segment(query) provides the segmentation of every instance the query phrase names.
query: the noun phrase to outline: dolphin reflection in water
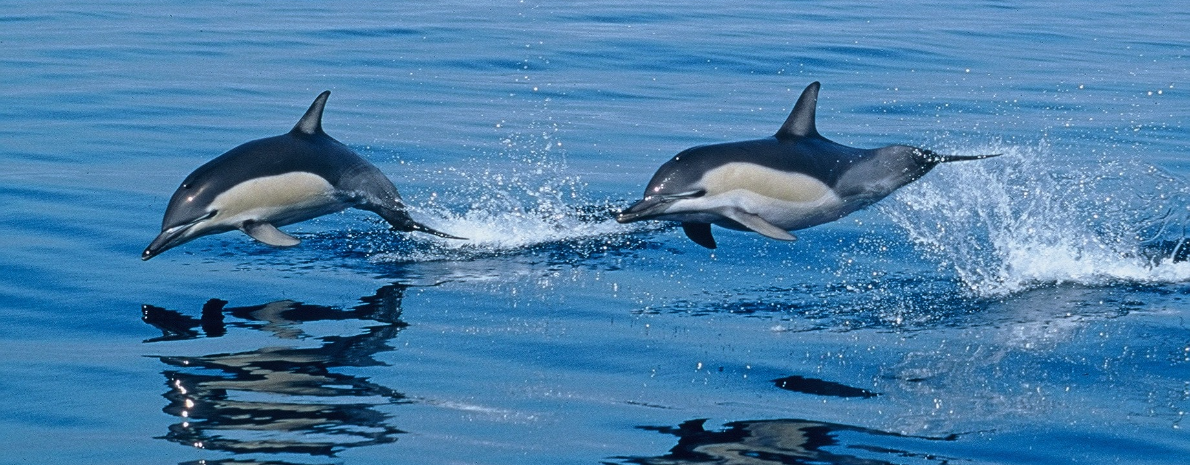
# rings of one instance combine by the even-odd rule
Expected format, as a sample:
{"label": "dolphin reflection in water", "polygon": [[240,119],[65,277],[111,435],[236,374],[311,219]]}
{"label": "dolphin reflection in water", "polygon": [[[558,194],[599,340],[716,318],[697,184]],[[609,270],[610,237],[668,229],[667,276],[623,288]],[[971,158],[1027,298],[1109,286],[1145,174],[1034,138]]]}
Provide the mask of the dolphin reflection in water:
{"label": "dolphin reflection in water", "polygon": [[677,427],[663,427],[645,426],[640,429],[672,434],[678,438],[678,443],[667,455],[656,457],[621,457],[627,464],[650,465],[735,464],[744,465],[813,464],[888,465],[905,463],[905,457],[914,457],[938,463],[948,463],[954,459],[923,450],[932,442],[957,440],[958,436],[930,437],[910,436],[859,427],[812,420],[786,419],[727,422],[723,431],[705,430],[705,419],[685,421]]}
{"label": "dolphin reflection in water", "polygon": [[[196,356],[157,356],[168,367],[162,371],[170,389],[162,395],[169,401],[163,411],[179,419],[162,439],[194,447],[237,453],[288,453],[332,457],[346,449],[395,442],[402,431],[391,425],[388,416],[377,407],[408,402],[403,394],[359,376],[344,373],[342,367],[383,366],[373,355],[394,349],[388,344],[406,324],[399,320],[403,286],[386,286],[351,310],[286,301],[243,307],[227,307],[227,301],[213,299],[205,304],[198,319],[175,311],[144,304],[143,321],[161,330],[163,335],[144,342],[157,344],[194,339],[222,337],[230,331],[249,329],[265,333],[267,340],[260,340],[260,349]],[[313,336],[303,324],[326,321],[356,321],[362,326],[356,335]]]}

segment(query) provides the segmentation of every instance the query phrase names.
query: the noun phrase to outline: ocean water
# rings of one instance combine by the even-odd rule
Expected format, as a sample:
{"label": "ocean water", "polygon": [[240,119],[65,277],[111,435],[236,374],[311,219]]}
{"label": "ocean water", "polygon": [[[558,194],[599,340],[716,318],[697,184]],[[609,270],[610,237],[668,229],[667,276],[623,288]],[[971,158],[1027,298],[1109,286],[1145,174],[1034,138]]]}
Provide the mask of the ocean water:
{"label": "ocean water", "polygon": [[[328,464],[332,463],[927,464],[1186,463],[1190,448],[1190,234],[1190,51],[1190,8],[1129,2],[693,2],[221,2],[16,2],[0,11],[0,379],[0,463]],[[944,165],[879,204],[840,221],[799,232],[794,244],[719,229],[717,251],[701,249],[668,224],[617,225],[612,214],[638,198],[656,167],[687,146],[770,136],[811,81],[822,81],[817,125],[825,136],[851,146],[915,145],[955,154],[1002,153],[997,159]],[[319,92],[330,89],[323,127],[393,178],[418,219],[472,241],[392,233],[373,215],[354,210],[287,227],[304,243],[290,249],[270,249],[237,232],[201,238],[143,263],[138,254],[156,234],[169,196],[191,170],[240,143],[288,131]]]}

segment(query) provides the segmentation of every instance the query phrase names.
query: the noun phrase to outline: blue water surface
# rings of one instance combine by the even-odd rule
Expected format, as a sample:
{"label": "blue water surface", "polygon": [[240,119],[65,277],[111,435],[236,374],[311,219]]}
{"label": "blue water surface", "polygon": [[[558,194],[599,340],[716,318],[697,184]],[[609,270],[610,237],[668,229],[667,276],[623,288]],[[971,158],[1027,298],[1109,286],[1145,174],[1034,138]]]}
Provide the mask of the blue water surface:
{"label": "blue water surface", "polygon": [[[0,463],[289,463],[941,464],[1185,463],[1190,452],[1190,271],[1185,244],[1190,217],[1190,31],[1190,10],[1174,3],[756,1],[712,2],[156,2],[17,2],[0,10],[0,271]],[[656,167],[687,146],[771,136],[805,85],[821,81],[817,128],[837,142],[867,148],[899,143],[962,155],[1002,153],[995,159],[945,165],[875,206],[782,243],[755,235],[718,229],[718,250],[702,250],[669,224],[615,224],[612,215],[638,197]],[[318,93],[330,89],[323,127],[393,178],[418,220],[471,241],[390,232],[376,216],[355,210],[288,227],[302,245],[273,249],[236,232],[201,238],[143,263],[138,254],[157,233],[168,198],[189,171],[242,142],[287,132]]]}

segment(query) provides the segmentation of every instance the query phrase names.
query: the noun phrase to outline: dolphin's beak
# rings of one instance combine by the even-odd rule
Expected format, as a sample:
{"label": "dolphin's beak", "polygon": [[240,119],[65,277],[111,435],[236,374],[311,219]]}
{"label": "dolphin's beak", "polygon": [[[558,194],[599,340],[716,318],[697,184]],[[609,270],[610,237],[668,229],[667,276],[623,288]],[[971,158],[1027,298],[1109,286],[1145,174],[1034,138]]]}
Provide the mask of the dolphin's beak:
{"label": "dolphin's beak", "polygon": [[141,258],[144,262],[171,248],[184,242],[181,238],[184,234],[192,225],[184,225],[186,226],[172,228],[162,231],[148,246],[142,253]]}
{"label": "dolphin's beak", "polygon": [[211,232],[200,233],[196,235],[192,234],[188,234],[193,228],[214,217],[217,212],[212,211],[187,223],[182,224],[164,229],[149,245],[142,253],[141,260],[146,261],[169,249],[182,244],[202,235],[210,234]]}
{"label": "dolphin's beak", "polygon": [[616,221],[620,223],[628,223],[638,221],[646,220],[663,214],[672,203],[680,199],[669,196],[656,195],[654,196],[647,196],[621,212],[616,216]]}

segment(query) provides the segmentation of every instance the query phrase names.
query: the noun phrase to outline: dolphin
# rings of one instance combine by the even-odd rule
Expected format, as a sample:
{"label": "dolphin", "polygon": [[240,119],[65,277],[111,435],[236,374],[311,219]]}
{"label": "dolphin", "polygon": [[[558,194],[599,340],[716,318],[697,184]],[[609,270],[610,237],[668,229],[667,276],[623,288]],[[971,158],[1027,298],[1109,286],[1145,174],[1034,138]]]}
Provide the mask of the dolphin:
{"label": "dolphin", "polygon": [[834,221],[877,202],[898,189],[918,179],[940,163],[988,158],[999,154],[967,156],[943,155],[926,149],[897,145],[874,149],[862,149],[845,146],[827,139],[816,130],[815,115],[820,82],[813,82],[804,90],[791,113],[775,135],[767,138],[694,147],[681,152],[660,167],[648,184],[643,198],[617,215],[616,220],[621,223],[649,220],[679,221],[686,235],[697,244],[713,250],[717,246],[711,230],[712,224],[731,229],[756,232],[772,239],[792,241],[797,239],[790,232]]}
{"label": "dolphin", "polygon": [[279,226],[289,225],[353,207],[378,214],[396,230],[423,232],[446,238],[463,239],[433,229],[412,219],[392,182],[376,167],[324,132],[321,121],[324,108],[330,92],[326,91],[319,95],[289,133],[244,143],[201,166],[185,178],[170,200],[163,218],[161,232],[142,253],[141,260],[148,260],[169,249],[203,236],[238,230],[265,244],[281,247],[296,246],[300,240],[279,230]]}

